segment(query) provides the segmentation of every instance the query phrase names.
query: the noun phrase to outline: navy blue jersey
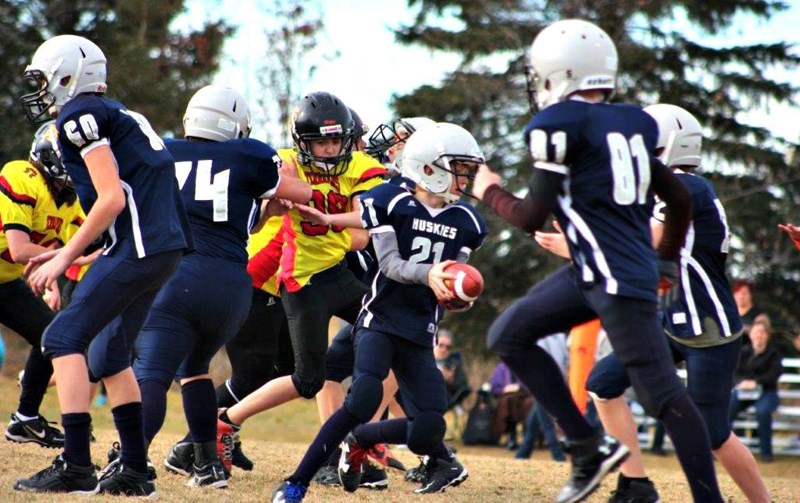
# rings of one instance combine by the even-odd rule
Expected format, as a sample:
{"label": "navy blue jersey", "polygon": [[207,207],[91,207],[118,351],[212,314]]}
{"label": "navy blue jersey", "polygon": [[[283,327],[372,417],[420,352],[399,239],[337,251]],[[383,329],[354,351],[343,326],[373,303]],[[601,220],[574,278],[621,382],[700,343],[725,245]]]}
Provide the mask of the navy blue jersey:
{"label": "navy blue jersey", "polygon": [[552,105],[535,115],[528,125],[525,132],[534,161],[534,168],[560,173],[566,176],[559,195],[555,216],[566,234],[574,264],[578,268],[580,281],[585,285],[602,284],[609,294],[656,301],[658,277],[656,253],[653,248],[649,222],[655,199],[650,188],[651,172],[650,155],[654,152],[658,134],[656,121],[637,106],[597,103],[570,100]]}
{"label": "navy blue jersey", "polygon": [[[478,212],[471,206],[461,202],[438,209],[428,208],[407,190],[392,184],[386,183],[372,189],[361,196],[361,220],[371,234],[386,232],[395,233],[401,258],[414,263],[432,264],[447,260],[455,260],[460,251],[472,252],[481,245],[487,233],[485,222]],[[359,321],[361,326],[405,338],[425,346],[432,346],[432,337],[443,314],[443,308],[439,306],[432,290],[426,285],[400,283],[388,278],[379,270],[376,274],[366,295]]]}
{"label": "navy blue jersey", "polygon": [[225,259],[244,264],[248,263],[246,248],[250,229],[258,216],[258,198],[272,196],[278,185],[280,161],[276,151],[266,144],[254,139],[245,138],[219,142],[192,141],[171,139],[164,142],[175,159],[175,170],[183,201],[190,223],[197,252],[207,256]]}
{"label": "navy blue jersey", "polygon": [[108,230],[110,238],[105,254],[130,254],[141,258],[154,253],[191,247],[191,236],[174,174],[174,161],[164,144],[142,115],[127,110],[118,102],[93,94],[81,94],[66,104],[58,115],[57,126],[64,165],[73,182],[81,204],[87,214],[95,202],[97,195],[82,157],[95,148],[104,145],[110,146],[118,166],[118,172],[125,195],[126,205]]}
{"label": "navy blue jersey", "polygon": [[[725,211],[710,182],[702,177],[676,170],[676,174],[692,193],[692,220],[680,258],[681,280],[681,297],[669,309],[665,318],[666,328],[670,334],[680,337],[691,337],[701,335],[704,331],[703,320],[709,318],[716,323],[722,336],[726,337],[739,332],[743,326],[726,276],[726,264],[730,236]],[[659,202],[654,212],[654,218],[663,222],[663,204]]]}

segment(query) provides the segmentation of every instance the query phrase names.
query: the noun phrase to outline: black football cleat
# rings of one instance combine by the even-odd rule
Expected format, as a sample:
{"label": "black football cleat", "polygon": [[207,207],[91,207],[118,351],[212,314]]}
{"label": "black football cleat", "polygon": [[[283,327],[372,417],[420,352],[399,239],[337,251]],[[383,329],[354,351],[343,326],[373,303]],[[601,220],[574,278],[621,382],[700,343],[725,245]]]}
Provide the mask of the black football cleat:
{"label": "black football cleat", "polygon": [[355,492],[358,488],[361,482],[362,474],[362,468],[367,456],[367,450],[361,447],[352,433],[349,433],[340,446],[342,451],[338,467],[338,473],[340,481],[344,489],[349,492]]}
{"label": "black football cleat", "polygon": [[557,503],[576,503],[584,500],[597,489],[605,476],[619,467],[629,455],[629,450],[617,440],[610,436],[601,433],[591,438],[578,441],[564,441],[564,451],[571,455],[572,470],[570,479],[557,496]]}
{"label": "black football cleat", "polygon": [[192,442],[182,442],[175,443],[164,462],[167,471],[188,477],[192,474],[194,459],[194,448]]}
{"label": "black football cleat", "polygon": [[50,425],[55,424],[48,421],[41,415],[29,420],[23,421],[17,415],[12,413],[11,418],[6,430],[5,435],[7,440],[19,443],[34,443],[47,448],[64,448],[64,432]]}
{"label": "black football cleat", "polygon": [[454,456],[451,461],[429,458],[425,468],[426,472],[426,476],[425,480],[419,488],[413,491],[418,494],[427,494],[444,492],[449,487],[456,487],[468,478],[468,471]]}
{"label": "black football cleat", "polygon": [[98,488],[98,482],[93,465],[82,467],[73,465],[64,460],[61,454],[53,461],[52,465],[38,472],[29,478],[17,480],[14,485],[14,489],[19,491],[45,493],[68,493],[84,495],[92,495],[96,493]]}

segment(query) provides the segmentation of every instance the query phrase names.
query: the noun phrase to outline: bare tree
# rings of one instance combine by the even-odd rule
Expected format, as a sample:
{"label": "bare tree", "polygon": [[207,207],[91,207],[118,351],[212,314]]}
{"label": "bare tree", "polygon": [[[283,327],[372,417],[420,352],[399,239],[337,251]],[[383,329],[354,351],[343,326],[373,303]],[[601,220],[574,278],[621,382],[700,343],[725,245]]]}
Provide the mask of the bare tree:
{"label": "bare tree", "polygon": [[316,61],[322,56],[317,50],[319,38],[324,28],[322,9],[318,1],[296,0],[269,0],[269,5],[265,7],[274,23],[264,29],[265,51],[263,59],[256,72],[256,79],[259,89],[255,97],[256,111],[263,114],[268,123],[277,124],[278,130],[271,140],[275,146],[287,146],[291,144],[290,128],[291,114],[294,105],[300,98],[317,67]]}

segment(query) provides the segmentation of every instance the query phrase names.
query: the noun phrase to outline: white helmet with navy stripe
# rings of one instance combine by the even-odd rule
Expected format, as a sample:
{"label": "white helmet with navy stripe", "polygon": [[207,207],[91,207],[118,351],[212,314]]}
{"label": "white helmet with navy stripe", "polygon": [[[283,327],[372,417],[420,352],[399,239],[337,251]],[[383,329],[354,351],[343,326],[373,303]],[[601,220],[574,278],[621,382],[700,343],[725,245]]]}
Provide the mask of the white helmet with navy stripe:
{"label": "white helmet with navy stripe", "polygon": [[609,98],[615,89],[618,60],[616,47],[607,33],[597,26],[587,21],[578,19],[569,19],[555,22],[547,26],[537,35],[530,48],[527,72],[529,100],[533,111],[541,110],[566,98],[574,92],[589,90],[603,90]]}
{"label": "white helmet with navy stripe", "polygon": [[190,100],[183,118],[184,133],[185,137],[195,137],[215,141],[223,141],[240,138],[249,137],[251,129],[249,110],[246,100],[232,88],[215,85],[208,85],[197,91]]}
{"label": "white helmet with navy stripe", "polygon": [[644,111],[653,117],[658,124],[659,134],[657,145],[657,152],[659,160],[669,167],[685,167],[696,168],[701,164],[702,130],[699,122],[692,114],[679,106],[668,104],[657,104],[646,107]]}
{"label": "white helmet with navy stripe", "polygon": [[[484,157],[474,137],[465,129],[457,125],[449,123],[437,123],[437,124],[419,129],[407,140],[403,155],[403,161],[400,167],[402,175],[416,183],[420,187],[443,198],[450,203],[457,201],[461,196],[452,193],[451,189],[456,181],[456,172],[452,163],[465,162],[474,164],[475,168],[484,162]],[[465,193],[466,188],[458,186],[458,192]],[[472,178],[472,174],[459,176]]]}
{"label": "white helmet with navy stripe", "polygon": [[101,49],[89,39],[75,35],[58,35],[41,44],[24,72],[24,76],[36,85],[36,91],[22,96],[20,99],[28,121],[34,124],[43,123],[56,116],[64,105],[78,94],[95,92],[103,94],[106,90],[106,59]]}

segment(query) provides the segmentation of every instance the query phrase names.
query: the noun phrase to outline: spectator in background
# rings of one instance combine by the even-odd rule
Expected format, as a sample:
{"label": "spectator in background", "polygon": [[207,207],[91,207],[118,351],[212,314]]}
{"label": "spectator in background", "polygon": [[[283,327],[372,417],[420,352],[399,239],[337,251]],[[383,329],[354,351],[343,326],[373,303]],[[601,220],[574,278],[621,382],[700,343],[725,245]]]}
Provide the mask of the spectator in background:
{"label": "spectator in background", "polygon": [[763,313],[763,310],[758,306],[754,304],[752,289],[752,284],[746,280],[741,279],[733,282],[732,288],[733,294],[744,329],[745,334],[749,333],[751,325],[753,324],[756,317]]}
{"label": "spectator in background", "polygon": [[529,391],[524,387],[503,361],[497,364],[491,379],[491,385],[492,393],[495,398],[496,406],[492,429],[496,438],[505,433],[509,436],[506,445],[509,450],[516,450],[519,446],[517,439],[517,425],[526,419],[533,405],[533,398]]}
{"label": "spectator in background", "polygon": [[434,345],[433,350],[437,366],[442,373],[446,384],[448,404],[447,405],[447,410],[459,408],[463,408],[462,403],[470,394],[472,390],[469,384],[467,376],[464,368],[464,361],[461,353],[453,350],[453,338],[451,333],[444,329],[440,329],[437,338],[437,343]]}
{"label": "spectator in background", "polygon": [[800,332],[797,332],[793,337],[792,341],[794,350],[794,353],[793,357],[798,358],[796,357],[800,357]]}
{"label": "spectator in background", "polygon": [[755,318],[750,331],[751,345],[742,347],[739,362],[734,377],[735,386],[731,395],[730,418],[732,423],[740,411],[752,405],[755,405],[761,460],[765,462],[773,462],[772,441],[772,415],[777,409],[779,404],[778,387],[778,380],[783,371],[780,354],[769,342],[771,328],[769,318],[763,314]]}

